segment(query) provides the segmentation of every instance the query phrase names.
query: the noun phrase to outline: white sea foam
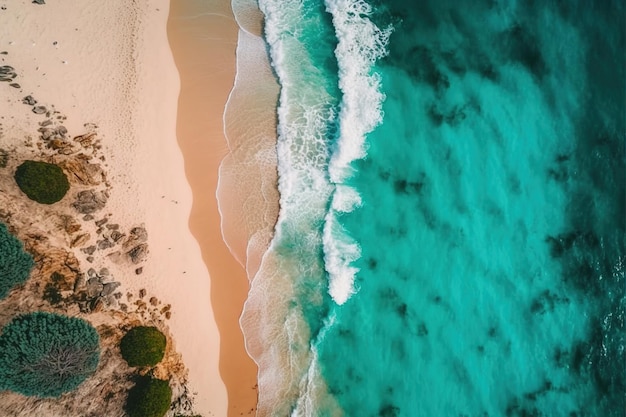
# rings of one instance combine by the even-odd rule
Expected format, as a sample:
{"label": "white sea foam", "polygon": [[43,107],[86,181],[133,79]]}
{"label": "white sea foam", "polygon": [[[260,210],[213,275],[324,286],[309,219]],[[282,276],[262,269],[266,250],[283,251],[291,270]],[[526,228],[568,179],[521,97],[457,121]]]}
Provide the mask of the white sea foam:
{"label": "white sea foam", "polygon": [[371,6],[362,0],[326,0],[325,4],[328,12],[332,14],[338,43],[335,53],[339,69],[339,86],[343,94],[339,116],[339,136],[332,151],[328,169],[330,181],[335,185],[335,190],[331,198],[331,208],[325,217],[324,236],[324,247],[326,271],[329,275],[329,293],[335,302],[341,306],[355,292],[354,281],[359,269],[353,266],[354,262],[360,258],[361,250],[357,243],[348,235],[339,222],[338,215],[352,211],[361,201],[358,191],[344,184],[353,174],[351,163],[366,156],[365,141],[366,135],[382,122],[382,104],[385,98],[381,90],[380,76],[371,70],[375,62],[387,53],[386,47],[391,33],[391,28],[379,29],[368,17],[372,11]]}
{"label": "white sea foam", "polygon": [[[298,297],[298,279],[325,279],[322,261],[316,256],[321,250],[323,237],[320,228],[327,212],[333,187],[328,179],[327,168],[329,156],[327,127],[336,121],[337,112],[333,107],[334,98],[324,88],[324,75],[314,65],[304,45],[299,43],[298,33],[305,24],[306,13],[301,0],[260,0],[259,5],[265,16],[265,39],[270,48],[271,61],[281,86],[278,109],[277,144],[280,202],[280,210],[273,241],[263,258],[259,272],[254,279],[241,321],[249,351],[259,366],[259,415],[289,415],[293,405],[306,396],[306,391],[324,385],[314,363],[316,359],[310,350],[310,331],[302,311],[291,303]],[[288,247],[289,257],[279,252]]]}
{"label": "white sea foam", "polygon": [[320,415],[325,415],[340,416],[344,414],[339,405],[334,397],[328,394],[328,388],[322,375],[319,363],[319,358],[318,347],[323,341],[327,333],[335,324],[337,319],[335,311],[331,311],[328,316],[324,319],[323,324],[316,338],[310,344],[311,360],[308,369],[301,382],[301,393],[290,417],[316,417]]}
{"label": "white sea foam", "polygon": [[357,267],[352,266],[353,262],[359,259],[361,255],[360,245],[351,238],[338,221],[335,212],[331,210],[326,216],[326,222],[324,228],[324,254],[325,268],[329,275],[329,293],[335,302],[339,305],[344,304],[355,291],[354,284],[355,277],[359,270]]}
{"label": "white sea foam", "polygon": [[365,156],[365,136],[375,128],[382,120],[382,103],[385,97],[380,88],[381,80],[378,74],[372,72],[372,67],[378,59],[386,55],[388,39],[392,28],[380,29],[368,18],[372,11],[371,6],[362,0],[326,0],[325,4],[328,12],[332,15],[338,43],[335,53],[339,69],[339,86],[343,94],[340,113],[340,135],[330,161],[329,172],[332,183],[343,183],[352,173],[350,166],[352,162]]}

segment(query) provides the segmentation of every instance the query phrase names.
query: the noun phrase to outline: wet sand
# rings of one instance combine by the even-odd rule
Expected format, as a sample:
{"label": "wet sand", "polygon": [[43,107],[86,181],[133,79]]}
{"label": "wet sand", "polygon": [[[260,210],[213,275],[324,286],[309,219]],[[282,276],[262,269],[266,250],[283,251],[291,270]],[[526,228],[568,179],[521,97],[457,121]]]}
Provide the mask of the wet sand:
{"label": "wet sand", "polygon": [[210,3],[186,0],[171,2],[168,26],[168,36],[181,82],[181,89],[178,103],[177,136],[185,161],[185,174],[194,194],[189,226],[201,248],[202,256],[211,276],[211,302],[220,335],[219,371],[228,391],[228,416],[255,415],[257,400],[257,367],[246,351],[240,326],[239,319],[250,286],[244,268],[232,255],[221,237],[220,219],[215,192],[218,182],[218,171],[220,163],[229,150],[223,131],[223,119],[224,107],[234,82],[235,72],[235,55],[238,27],[232,16],[229,2],[222,0]]}

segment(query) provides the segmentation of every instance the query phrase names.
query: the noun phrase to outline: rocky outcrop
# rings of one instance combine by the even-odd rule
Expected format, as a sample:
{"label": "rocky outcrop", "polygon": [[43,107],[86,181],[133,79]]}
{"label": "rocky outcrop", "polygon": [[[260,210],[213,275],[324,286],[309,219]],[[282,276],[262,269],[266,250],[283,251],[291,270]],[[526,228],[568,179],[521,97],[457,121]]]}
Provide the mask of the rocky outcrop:
{"label": "rocky outcrop", "polygon": [[113,280],[108,268],[101,268],[98,273],[94,268],[89,268],[86,279],[81,273],[77,278],[73,287],[73,293],[72,298],[78,303],[80,310],[85,313],[97,312],[112,307],[118,307],[117,299],[122,295],[114,292],[122,284]]}
{"label": "rocky outcrop", "polygon": [[92,145],[96,137],[96,133],[95,132],[91,132],[86,134],[77,136],[73,139],[74,141],[79,143],[82,147],[88,147]]}
{"label": "rocky outcrop", "polygon": [[[129,235],[126,239],[123,244],[124,253],[127,259],[133,264],[138,264],[144,261],[149,253],[147,244],[148,234],[146,229],[141,226],[131,228]],[[115,234],[115,229],[111,234],[111,235]]]}
{"label": "rocky outcrop", "polygon": [[79,213],[84,214],[91,214],[102,209],[105,205],[108,199],[108,193],[104,191],[85,190],[79,192],[76,196],[75,202],[71,204]]}
{"label": "rocky outcrop", "polygon": [[91,236],[89,233],[78,234],[72,241],[71,240],[70,247],[74,248],[75,247],[81,247],[87,243],[90,240]]}
{"label": "rocky outcrop", "polygon": [[77,159],[69,159],[64,161],[60,164],[67,174],[70,179],[70,181],[75,180],[79,185],[90,186],[100,185],[104,179],[104,172],[99,164],[92,164],[85,160],[76,158]]}

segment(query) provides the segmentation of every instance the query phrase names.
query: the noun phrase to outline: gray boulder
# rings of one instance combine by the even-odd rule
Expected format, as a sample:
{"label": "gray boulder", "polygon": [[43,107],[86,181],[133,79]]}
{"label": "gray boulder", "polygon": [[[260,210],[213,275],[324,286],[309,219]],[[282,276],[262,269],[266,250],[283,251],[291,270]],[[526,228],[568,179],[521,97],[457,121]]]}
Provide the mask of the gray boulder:
{"label": "gray boulder", "polygon": [[75,201],[72,205],[79,213],[86,214],[91,214],[102,209],[105,205],[108,198],[107,193],[103,191],[85,190],[78,193]]}

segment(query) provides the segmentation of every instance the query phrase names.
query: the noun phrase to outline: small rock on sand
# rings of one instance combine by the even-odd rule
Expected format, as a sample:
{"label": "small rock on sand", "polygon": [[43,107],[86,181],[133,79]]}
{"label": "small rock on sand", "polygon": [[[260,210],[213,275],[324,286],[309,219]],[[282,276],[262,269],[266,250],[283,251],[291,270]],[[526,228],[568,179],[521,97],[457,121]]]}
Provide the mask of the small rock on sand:
{"label": "small rock on sand", "polygon": [[30,94],[22,99],[22,103],[29,105],[34,106],[37,102]]}

